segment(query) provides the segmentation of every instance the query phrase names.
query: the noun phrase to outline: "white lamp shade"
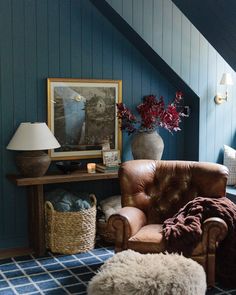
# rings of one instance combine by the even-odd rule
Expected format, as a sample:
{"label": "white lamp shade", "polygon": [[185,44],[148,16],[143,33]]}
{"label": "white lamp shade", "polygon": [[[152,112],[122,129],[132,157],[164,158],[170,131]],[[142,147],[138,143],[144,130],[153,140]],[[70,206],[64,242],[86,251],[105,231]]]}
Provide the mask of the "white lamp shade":
{"label": "white lamp shade", "polygon": [[233,76],[229,73],[223,73],[220,83],[222,85],[233,85],[234,83],[232,77]]}
{"label": "white lamp shade", "polygon": [[57,140],[52,133],[46,124],[47,123],[32,123],[28,122],[26,123],[21,123],[15,133],[11,140],[7,146],[7,149],[12,150],[26,151],[41,150],[46,150],[50,149],[59,148],[60,146],[59,142]]}

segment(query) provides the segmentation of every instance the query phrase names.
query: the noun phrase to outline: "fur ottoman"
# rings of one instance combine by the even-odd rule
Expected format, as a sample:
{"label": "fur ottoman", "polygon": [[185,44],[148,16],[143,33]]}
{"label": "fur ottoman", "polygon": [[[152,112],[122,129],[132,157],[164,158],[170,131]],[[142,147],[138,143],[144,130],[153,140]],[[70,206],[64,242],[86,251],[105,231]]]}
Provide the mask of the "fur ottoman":
{"label": "fur ottoman", "polygon": [[177,254],[141,254],[132,250],[128,250],[119,253],[106,261],[97,274],[93,277],[88,286],[88,295],[165,295],[204,295],[206,291],[206,276],[202,267],[197,262]]}

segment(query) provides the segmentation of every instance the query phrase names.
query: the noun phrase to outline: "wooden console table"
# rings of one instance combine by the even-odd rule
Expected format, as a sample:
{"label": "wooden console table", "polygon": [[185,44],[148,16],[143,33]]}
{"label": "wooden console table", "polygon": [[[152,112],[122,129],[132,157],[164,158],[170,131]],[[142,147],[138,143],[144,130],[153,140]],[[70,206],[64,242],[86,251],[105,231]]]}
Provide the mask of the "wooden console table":
{"label": "wooden console table", "polygon": [[118,172],[97,173],[91,174],[81,171],[76,171],[70,174],[56,174],[46,175],[41,177],[25,178],[20,177],[16,175],[8,175],[7,178],[11,181],[18,186],[26,186],[28,190],[28,211],[29,217],[28,221],[29,227],[29,244],[33,251],[37,255],[44,255],[46,250],[45,243],[45,229],[44,196],[44,185],[46,184],[65,183],[74,182],[91,181],[95,180],[118,179]]}

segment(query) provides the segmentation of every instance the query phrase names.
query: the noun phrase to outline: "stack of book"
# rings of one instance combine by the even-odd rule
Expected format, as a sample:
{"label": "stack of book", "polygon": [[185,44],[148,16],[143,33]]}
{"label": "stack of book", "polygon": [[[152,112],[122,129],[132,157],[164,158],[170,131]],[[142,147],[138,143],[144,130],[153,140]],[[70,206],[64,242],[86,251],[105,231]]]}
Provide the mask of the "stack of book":
{"label": "stack of book", "polygon": [[103,164],[96,164],[96,170],[99,172],[104,172],[102,173],[109,172],[117,172],[119,168],[119,165],[115,166],[107,166]]}

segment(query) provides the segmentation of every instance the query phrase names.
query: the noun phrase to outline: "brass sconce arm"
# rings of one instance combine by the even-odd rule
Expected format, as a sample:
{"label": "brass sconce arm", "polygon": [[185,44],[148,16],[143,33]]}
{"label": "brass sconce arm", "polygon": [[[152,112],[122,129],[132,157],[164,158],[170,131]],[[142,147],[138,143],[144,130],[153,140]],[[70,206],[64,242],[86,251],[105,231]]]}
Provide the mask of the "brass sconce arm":
{"label": "brass sconce arm", "polygon": [[219,105],[220,104],[224,102],[227,102],[228,96],[227,89],[228,91],[228,85],[232,85],[234,84],[233,79],[231,73],[223,73],[220,83],[220,85],[224,85],[226,86],[226,90],[225,97],[221,95],[217,94],[214,98],[215,103]]}
{"label": "brass sconce arm", "polygon": [[227,102],[228,95],[226,91],[225,97],[222,96],[218,94],[214,97],[214,100],[216,104],[220,104],[224,102]]}

